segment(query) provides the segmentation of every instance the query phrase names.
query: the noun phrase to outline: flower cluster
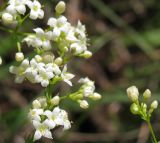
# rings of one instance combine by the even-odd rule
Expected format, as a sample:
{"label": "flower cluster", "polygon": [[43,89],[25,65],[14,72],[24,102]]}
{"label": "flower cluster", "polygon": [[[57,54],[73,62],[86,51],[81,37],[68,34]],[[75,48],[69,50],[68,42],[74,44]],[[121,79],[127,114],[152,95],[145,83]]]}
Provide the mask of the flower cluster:
{"label": "flower cluster", "polygon": [[32,122],[36,131],[34,135],[34,140],[38,140],[39,139],[43,136],[47,138],[52,139],[52,135],[51,130],[58,126],[63,126],[63,129],[66,130],[70,128],[71,126],[71,124],[69,120],[68,119],[68,115],[66,111],[61,109],[57,106],[56,106],[58,103],[60,99],[59,100],[59,96],[56,96],[49,100],[47,98],[43,97],[37,99],[33,101],[32,105],[32,109],[30,109],[30,111],[28,115]]}
{"label": "flower cluster", "polygon": [[133,103],[132,103],[130,108],[132,113],[136,115],[139,115],[143,120],[148,121],[149,121],[151,116],[153,112],[158,106],[158,101],[156,100],[152,101],[152,104],[151,102],[149,109],[147,103],[148,100],[151,96],[151,91],[148,89],[145,90],[143,94],[143,102],[140,102],[139,99],[139,92],[136,86],[132,86],[127,89],[127,94],[129,98],[130,98]]}
{"label": "flower cluster", "polygon": [[21,15],[25,15],[27,7],[30,9],[30,13],[28,14],[31,19],[36,20],[38,18],[42,19],[44,16],[44,11],[41,9],[42,7],[38,0],[33,0],[35,1],[29,0],[9,0],[7,4],[7,6],[5,10],[4,10],[2,15],[2,19],[5,24],[11,24],[18,21],[21,17]]}
{"label": "flower cluster", "polygon": [[11,66],[10,68],[10,72],[14,74],[16,74],[15,82],[18,83],[22,83],[24,79],[28,79],[31,83],[42,83],[40,84],[44,87],[46,87],[51,83],[58,80],[59,81],[63,80],[71,86],[72,86],[72,82],[70,80],[75,76],[72,74],[67,72],[67,65],[64,65],[62,71],[60,66],[59,68],[59,64],[61,64],[61,59],[59,58],[54,59],[54,55],[51,53],[46,53],[43,55],[37,55],[29,61],[28,59],[24,59],[20,65],[18,66]]}
{"label": "flower cluster", "polygon": [[88,58],[92,56],[92,54],[91,52],[87,50],[87,40],[85,26],[80,23],[82,22],[79,21],[77,26],[75,27],[73,26],[68,22],[66,17],[62,15],[61,15],[56,18],[49,18],[48,23],[47,23],[49,27],[45,30],[41,29],[43,28],[38,28],[34,29],[35,33],[26,37],[23,41],[27,43],[28,46],[31,46],[35,48],[39,48],[41,50],[50,51],[48,50],[53,50],[53,48],[57,48],[59,54],[63,57],[64,57],[67,55],[74,56],[78,56]]}
{"label": "flower cluster", "polygon": [[[34,33],[30,33],[24,34],[25,36],[22,41],[17,41],[18,52],[14,55],[18,65],[11,66],[9,70],[12,73],[16,75],[15,80],[16,83],[21,83],[25,80],[27,80],[34,84],[37,83],[41,84],[45,89],[44,97],[38,98],[33,101],[32,106],[29,113],[29,117],[36,131],[35,130],[34,140],[38,140],[43,136],[52,139],[52,135],[51,130],[58,126],[63,126],[65,130],[70,128],[71,124],[68,118],[67,112],[59,108],[60,106],[60,101],[67,98],[78,103],[81,108],[85,109],[89,107],[89,105],[86,99],[89,98],[93,100],[97,100],[101,98],[101,95],[95,92],[95,87],[94,82],[87,78],[82,78],[78,81],[81,85],[78,91],[65,95],[61,97],[57,95],[52,98],[52,87],[60,81],[64,81],[66,83],[71,86],[73,85],[71,80],[75,75],[67,71],[67,66],[68,62],[75,56],[86,58],[92,57],[92,53],[87,49],[87,39],[85,26],[79,21],[77,25],[73,26],[62,13],[65,11],[65,3],[61,1],[55,6],[56,17],[50,17],[47,23],[48,27],[44,30],[39,27],[33,29]],[[33,19],[42,18],[44,14],[41,8],[40,3],[36,0],[33,1],[29,0],[9,0],[8,4],[6,9],[2,16],[2,20],[7,23],[7,18],[4,14],[10,14],[10,16],[19,22],[18,16],[26,14],[26,5],[30,10],[29,18]],[[30,58],[24,56],[21,46],[21,42],[26,43],[28,47],[34,47],[35,54]],[[17,26],[15,35],[16,33],[17,35],[19,26]]]}

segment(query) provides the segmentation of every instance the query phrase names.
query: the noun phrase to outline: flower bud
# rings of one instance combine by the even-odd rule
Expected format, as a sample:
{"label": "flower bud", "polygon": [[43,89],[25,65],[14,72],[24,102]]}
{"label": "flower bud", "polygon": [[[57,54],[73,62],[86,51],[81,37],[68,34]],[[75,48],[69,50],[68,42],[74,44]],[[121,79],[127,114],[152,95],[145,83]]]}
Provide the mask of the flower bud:
{"label": "flower bud", "polygon": [[147,104],[145,103],[141,103],[141,106],[143,113],[146,113],[147,109]]}
{"label": "flower bud", "polygon": [[131,112],[136,115],[137,114],[139,113],[139,109],[137,104],[133,103],[130,107]]}
{"label": "flower bud", "polygon": [[79,100],[80,107],[84,109],[87,109],[89,106],[88,102],[85,100]]}
{"label": "flower bud", "polygon": [[55,62],[56,65],[61,65],[63,63],[63,59],[61,57],[57,57],[59,58],[56,58],[54,62]]}
{"label": "flower bud", "polygon": [[92,100],[97,100],[101,99],[102,96],[98,93],[94,92],[96,93],[93,93],[93,95],[89,96]]}
{"label": "flower bud", "polygon": [[24,54],[21,52],[17,52],[15,56],[16,61],[19,62],[23,60],[24,58]]}
{"label": "flower bud", "polygon": [[60,101],[60,97],[58,95],[54,97],[51,99],[51,104],[56,105],[58,105]]}
{"label": "flower bud", "polygon": [[47,106],[47,102],[46,98],[42,97],[41,96],[38,100],[40,103],[42,108],[46,108]]}
{"label": "flower bud", "polygon": [[132,86],[127,89],[127,94],[130,99],[134,102],[136,102],[138,100],[139,92],[136,86]]}
{"label": "flower bud", "polygon": [[62,14],[65,10],[66,9],[66,5],[65,2],[61,1],[56,5],[55,9],[58,14]]}
{"label": "flower bud", "polygon": [[34,100],[32,103],[34,109],[35,108],[36,109],[41,108],[41,104],[38,100]]}
{"label": "flower bud", "polygon": [[151,91],[148,89],[147,88],[143,94],[144,99],[149,99],[151,96]]}
{"label": "flower bud", "polygon": [[40,55],[36,55],[35,58],[36,61],[38,62],[42,62],[42,57]]}
{"label": "flower bud", "polygon": [[90,58],[92,56],[92,52],[88,51],[86,51],[83,53],[83,57],[86,58]]}
{"label": "flower bud", "polygon": [[151,109],[156,109],[158,106],[158,102],[159,101],[155,100],[151,103]]}
{"label": "flower bud", "polygon": [[13,20],[13,16],[9,13],[3,13],[2,16],[2,22],[3,20],[4,24],[8,24],[6,25],[11,24],[12,24]]}

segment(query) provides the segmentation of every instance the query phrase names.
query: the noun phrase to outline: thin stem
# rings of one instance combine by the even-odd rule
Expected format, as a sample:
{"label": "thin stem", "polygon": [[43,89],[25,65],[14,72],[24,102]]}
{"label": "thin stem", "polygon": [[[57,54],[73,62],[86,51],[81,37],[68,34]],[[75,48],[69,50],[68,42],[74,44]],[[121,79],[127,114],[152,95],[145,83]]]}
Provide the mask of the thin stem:
{"label": "thin stem", "polygon": [[153,130],[152,126],[150,122],[150,120],[148,120],[147,123],[149,127],[149,129],[151,133],[154,143],[158,143],[157,138],[156,140],[155,134]]}

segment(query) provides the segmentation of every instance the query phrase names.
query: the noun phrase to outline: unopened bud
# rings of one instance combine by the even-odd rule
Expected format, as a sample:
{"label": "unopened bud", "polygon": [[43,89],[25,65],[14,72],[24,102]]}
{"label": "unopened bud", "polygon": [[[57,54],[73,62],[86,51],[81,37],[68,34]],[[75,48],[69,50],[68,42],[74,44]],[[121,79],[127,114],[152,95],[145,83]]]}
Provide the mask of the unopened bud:
{"label": "unopened bud", "polygon": [[83,53],[83,57],[86,58],[90,58],[92,56],[92,52],[88,51],[86,51]]}
{"label": "unopened bud", "polygon": [[151,91],[148,89],[147,88],[143,94],[144,99],[149,99],[151,96]]}
{"label": "unopened bud", "polygon": [[24,58],[24,54],[21,52],[17,52],[15,56],[16,61],[19,62],[23,60]]}
{"label": "unopened bud", "polygon": [[62,14],[65,10],[66,9],[66,5],[65,2],[61,1],[56,5],[55,9],[58,14]]}
{"label": "unopened bud", "polygon": [[2,22],[3,20],[4,24],[8,24],[6,25],[11,24],[13,23],[13,16],[9,13],[3,13],[2,16]]}
{"label": "unopened bud", "polygon": [[156,109],[158,106],[158,102],[159,101],[155,100],[151,103],[151,109]]}
{"label": "unopened bud", "polygon": [[130,107],[131,112],[136,115],[137,114],[139,113],[139,109],[137,104],[133,103]]}
{"label": "unopened bud", "polygon": [[54,97],[51,99],[51,104],[56,105],[58,105],[60,101],[60,97],[58,95]]}
{"label": "unopened bud", "polygon": [[127,89],[127,94],[130,99],[134,102],[136,102],[138,100],[139,92],[136,86],[132,86]]}
{"label": "unopened bud", "polygon": [[94,92],[96,93],[92,93],[94,94],[90,96],[89,97],[94,100],[98,100],[101,99],[102,96],[98,93]]}
{"label": "unopened bud", "polygon": [[80,107],[84,109],[87,109],[89,106],[88,102],[85,100],[79,100]]}
{"label": "unopened bud", "polygon": [[42,57],[40,55],[36,55],[35,58],[36,61],[38,62],[42,62]]}
{"label": "unopened bud", "polygon": [[56,58],[54,62],[56,63],[54,64],[61,65],[63,63],[63,59],[61,57],[57,57],[59,58]]}
{"label": "unopened bud", "polygon": [[36,109],[41,108],[41,104],[38,100],[34,100],[32,104],[34,109],[35,107]]}

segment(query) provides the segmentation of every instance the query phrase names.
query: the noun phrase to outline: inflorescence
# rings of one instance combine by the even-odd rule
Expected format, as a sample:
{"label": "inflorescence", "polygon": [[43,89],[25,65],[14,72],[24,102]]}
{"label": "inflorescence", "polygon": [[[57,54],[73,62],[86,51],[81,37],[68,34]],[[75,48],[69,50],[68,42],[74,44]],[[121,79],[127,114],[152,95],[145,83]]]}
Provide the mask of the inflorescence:
{"label": "inflorescence", "polygon": [[[102,97],[99,93],[95,92],[95,87],[94,82],[87,78],[88,77],[79,79],[78,83],[82,85],[80,87],[76,92],[63,96],[55,95],[54,97],[50,92],[49,88],[61,81],[66,82],[69,86],[73,86],[73,83],[70,81],[76,76],[68,71],[67,66],[68,62],[74,57],[89,58],[93,55],[87,48],[88,42],[87,44],[88,39],[87,39],[85,26],[79,21],[77,25],[75,26],[70,23],[65,16],[61,15],[65,12],[66,6],[64,2],[60,1],[55,8],[56,16],[49,18],[46,30],[39,27],[33,29],[33,33],[24,34],[25,36],[22,41],[17,41],[18,52],[15,54],[15,58],[18,63],[18,66],[11,66],[9,70],[12,73],[16,75],[15,82],[20,84],[25,80],[27,80],[34,84],[38,83],[45,88],[45,95],[36,99],[32,102],[32,106],[30,110],[28,115],[35,129],[34,140],[38,140],[43,136],[52,139],[52,135],[51,130],[58,126],[63,126],[64,131],[71,127],[71,123],[68,118],[68,115],[66,111],[60,108],[60,104],[61,100],[68,98],[78,103],[81,108],[85,109],[89,107],[87,100],[87,98],[94,100],[98,100]],[[4,25],[13,25],[16,27],[14,32],[18,35],[18,29],[27,18],[34,20],[39,19],[43,19],[44,15],[43,7],[38,0],[9,0],[6,8],[2,13],[1,18]],[[23,54],[21,47],[21,43],[26,43],[28,47],[33,47],[35,55],[31,58],[27,57]],[[28,11],[29,8],[29,14]]]}

